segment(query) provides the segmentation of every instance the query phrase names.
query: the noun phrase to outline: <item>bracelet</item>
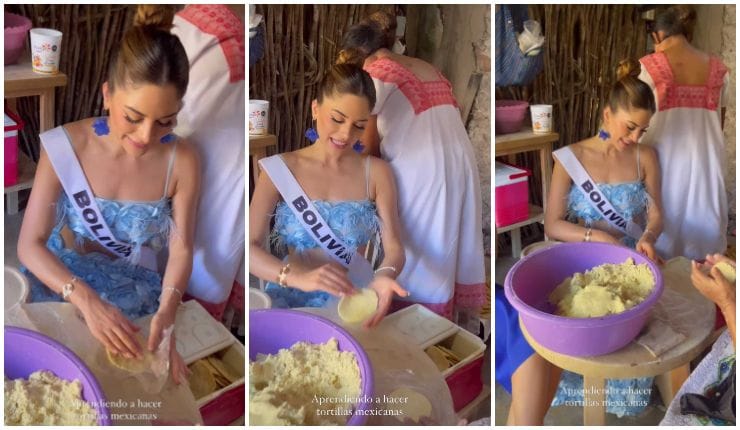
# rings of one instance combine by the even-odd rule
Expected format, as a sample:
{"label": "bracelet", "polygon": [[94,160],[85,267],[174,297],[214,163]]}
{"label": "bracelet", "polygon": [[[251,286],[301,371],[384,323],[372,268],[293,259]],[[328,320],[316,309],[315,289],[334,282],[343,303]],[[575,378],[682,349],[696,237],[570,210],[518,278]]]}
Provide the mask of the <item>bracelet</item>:
{"label": "bracelet", "polygon": [[587,242],[591,242],[592,232],[592,228],[589,227],[586,232],[584,236],[584,241]]}
{"label": "bracelet", "polygon": [[178,294],[180,298],[180,303],[182,303],[183,295],[184,294],[174,287],[163,287],[162,290],[162,295],[165,291],[170,290]]}
{"label": "bracelet", "polygon": [[79,279],[75,276],[73,276],[73,278],[62,286],[62,296],[64,300],[68,300],[75,288],[75,282]]}
{"label": "bracelet", "polygon": [[393,271],[395,275],[396,273],[397,275],[397,269],[393,266],[384,266],[379,268],[374,271],[374,274],[376,274],[381,271],[384,270],[388,269]]}
{"label": "bracelet", "polygon": [[286,264],[286,265],[282,267],[277,278],[278,284],[283,288],[287,287],[287,275],[289,274],[290,270],[290,264]]}

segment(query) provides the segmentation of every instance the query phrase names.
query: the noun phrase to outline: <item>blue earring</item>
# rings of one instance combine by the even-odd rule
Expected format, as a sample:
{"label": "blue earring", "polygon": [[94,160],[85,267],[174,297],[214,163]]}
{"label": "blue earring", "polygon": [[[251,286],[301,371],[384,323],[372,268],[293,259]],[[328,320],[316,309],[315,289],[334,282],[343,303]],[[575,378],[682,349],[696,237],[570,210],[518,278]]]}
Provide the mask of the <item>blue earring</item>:
{"label": "blue earring", "polygon": [[365,147],[366,146],[363,146],[360,140],[357,140],[353,146],[353,150],[354,150],[358,153],[362,153]]}
{"label": "blue earring", "polygon": [[309,141],[313,143],[317,141],[319,137],[317,132],[315,128],[314,127],[310,127],[305,131],[305,136]]}
{"label": "blue earring", "polygon": [[160,141],[162,144],[166,144],[176,140],[176,136],[174,134],[170,133],[161,138]]}
{"label": "blue earring", "polygon": [[93,126],[94,131],[97,136],[104,136],[109,134],[110,130],[108,124],[107,117],[99,117],[93,121],[92,128]]}
{"label": "blue earring", "polygon": [[602,129],[600,129],[598,135],[598,136],[601,140],[605,141],[610,138],[610,134],[604,130]]}

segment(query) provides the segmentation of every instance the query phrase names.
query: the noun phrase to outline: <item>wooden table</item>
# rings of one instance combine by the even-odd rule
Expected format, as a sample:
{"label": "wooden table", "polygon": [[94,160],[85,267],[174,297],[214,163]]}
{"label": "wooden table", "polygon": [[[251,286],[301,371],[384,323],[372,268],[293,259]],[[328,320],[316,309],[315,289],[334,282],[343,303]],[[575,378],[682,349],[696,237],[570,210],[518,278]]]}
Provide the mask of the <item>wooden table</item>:
{"label": "wooden table", "polygon": [[276,136],[271,134],[265,135],[249,135],[249,153],[252,158],[252,164],[253,172],[255,176],[252,183],[255,184],[260,170],[258,162],[259,160],[268,156],[268,148],[270,153],[277,153],[278,149]]}
{"label": "wooden table", "polygon": [[513,258],[519,258],[521,251],[521,241],[520,228],[536,222],[544,222],[544,214],[552,169],[551,156],[553,142],[559,141],[559,134],[554,132],[542,134],[536,134],[529,128],[519,132],[495,136],[495,156],[509,156],[509,162],[513,164],[513,158],[515,154],[532,151],[538,151],[540,160],[540,169],[542,180],[542,194],[543,208],[530,204],[528,219],[515,224],[496,228],[496,233],[498,234],[510,231],[512,240],[512,254]]}
{"label": "wooden table", "polygon": [[[33,72],[31,64],[24,55],[20,63],[4,67],[4,96],[12,110],[17,111],[15,99],[19,97],[39,96],[39,122],[40,128],[39,133],[43,132],[54,127],[55,88],[67,85],[67,76],[60,72],[54,75],[50,75]],[[4,188],[4,192],[7,196],[7,214],[14,214],[18,212],[18,192],[32,187],[35,173],[35,164],[19,150],[19,175],[18,182],[12,186]]]}
{"label": "wooden table", "polygon": [[690,261],[682,257],[677,257],[667,262],[663,269],[664,285],[665,289],[681,294],[697,315],[707,316],[702,319],[693,318],[687,313],[678,312],[669,316],[672,327],[681,327],[681,332],[687,336],[686,340],[656,358],[642,346],[634,342],[613,353],[594,357],[575,357],[555,352],[544,347],[532,338],[520,320],[520,326],[526,339],[537,353],[550,362],[561,368],[584,376],[584,425],[605,425],[605,384],[607,377],[620,379],[655,376],[664,404],[668,406],[688,374],[688,364],[717,338],[713,330],[715,310],[714,304],[702,296],[692,285],[690,279]]}

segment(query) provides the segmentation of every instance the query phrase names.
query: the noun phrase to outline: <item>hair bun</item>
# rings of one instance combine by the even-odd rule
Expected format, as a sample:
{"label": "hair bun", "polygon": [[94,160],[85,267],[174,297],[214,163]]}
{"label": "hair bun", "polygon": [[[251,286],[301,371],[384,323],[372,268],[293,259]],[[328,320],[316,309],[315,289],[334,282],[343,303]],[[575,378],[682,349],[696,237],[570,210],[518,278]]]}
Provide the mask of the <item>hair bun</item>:
{"label": "hair bun", "polygon": [[364,64],[364,61],[368,56],[362,52],[358,49],[354,48],[346,48],[339,51],[337,59],[335,64],[348,64],[355,65],[362,68]]}
{"label": "hair bun", "polygon": [[697,15],[695,9],[689,5],[677,5],[673,7],[677,17],[681,24],[685,26],[693,26],[693,25],[697,18]]}
{"label": "hair bun", "polygon": [[169,32],[173,25],[174,18],[177,8],[173,5],[148,5],[142,4],[137,7],[136,14],[134,18],[134,25],[141,27],[153,27],[160,30]]}
{"label": "hair bun", "polygon": [[617,72],[617,80],[620,81],[626,78],[631,77],[636,78],[640,75],[641,71],[641,67],[640,62],[632,58],[628,58],[620,61],[617,67],[616,74]]}

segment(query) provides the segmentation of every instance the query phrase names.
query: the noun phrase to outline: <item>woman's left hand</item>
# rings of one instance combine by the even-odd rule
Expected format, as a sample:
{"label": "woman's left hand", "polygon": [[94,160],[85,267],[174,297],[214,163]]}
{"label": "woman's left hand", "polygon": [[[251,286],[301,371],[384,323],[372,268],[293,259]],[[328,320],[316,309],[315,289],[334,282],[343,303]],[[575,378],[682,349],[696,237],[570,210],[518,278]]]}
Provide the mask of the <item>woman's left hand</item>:
{"label": "woman's left hand", "polygon": [[406,297],[410,294],[401,287],[395,279],[382,275],[380,276],[376,276],[371,282],[368,287],[374,289],[378,296],[378,306],[376,312],[362,325],[366,328],[371,328],[377,325],[386,315],[390,307],[392,299],[395,294],[401,297]]}
{"label": "woman's left hand", "polygon": [[718,307],[723,308],[726,306],[735,304],[736,298],[735,286],[729,282],[715,266],[712,266],[708,273],[705,272],[700,264],[695,261],[692,261],[691,279],[694,286],[698,291],[708,299],[715,303]]}
{"label": "woman's left hand", "polygon": [[[171,309],[164,309],[160,308],[151,320],[148,344],[149,351],[155,351],[158,347],[162,340],[164,330],[175,325],[176,307]],[[188,375],[191,373],[181,356],[177,351],[174,330],[170,338],[169,368],[174,382],[178,385],[188,380]]]}

